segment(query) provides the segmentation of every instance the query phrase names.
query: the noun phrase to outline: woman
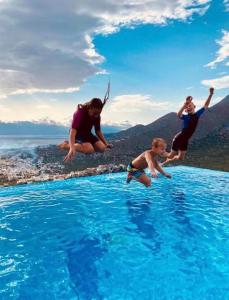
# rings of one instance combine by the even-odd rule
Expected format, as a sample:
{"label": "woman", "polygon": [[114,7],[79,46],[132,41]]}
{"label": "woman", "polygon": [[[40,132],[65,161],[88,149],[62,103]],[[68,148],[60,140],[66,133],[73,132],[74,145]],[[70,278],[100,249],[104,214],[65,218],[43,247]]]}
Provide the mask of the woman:
{"label": "woman", "polygon": [[[100,123],[101,119],[100,115],[105,104],[107,100],[102,101],[98,98],[93,98],[91,101],[84,104],[83,105],[79,104],[78,109],[74,114],[71,128],[69,136],[69,142],[66,141],[58,146],[62,149],[66,149],[70,151],[68,153],[63,160],[66,161],[73,159],[77,152],[81,152],[87,154],[98,152],[104,152],[106,148],[110,148],[113,146],[107,142],[101,130]],[[92,134],[91,130],[94,125],[96,136]]]}

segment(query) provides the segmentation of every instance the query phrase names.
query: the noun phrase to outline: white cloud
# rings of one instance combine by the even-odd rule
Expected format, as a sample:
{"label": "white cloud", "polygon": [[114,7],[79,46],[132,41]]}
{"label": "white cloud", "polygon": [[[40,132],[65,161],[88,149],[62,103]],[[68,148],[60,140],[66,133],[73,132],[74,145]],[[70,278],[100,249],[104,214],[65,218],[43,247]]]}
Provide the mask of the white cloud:
{"label": "white cloud", "polygon": [[19,105],[17,99],[8,101],[3,100],[0,104],[0,120],[5,122],[24,121],[39,121],[42,119],[52,119],[60,123],[69,125],[71,121],[74,111],[76,107],[76,103],[72,104],[68,102],[58,100],[54,102],[52,97],[41,100],[43,99],[30,94],[28,99],[23,100],[23,105]]}
{"label": "white cloud", "polygon": [[37,1],[21,0],[19,5],[17,0],[1,0],[0,5],[0,82],[0,88],[2,96],[12,94],[38,92],[50,92],[59,93],[77,90],[88,77],[105,71],[100,69],[99,65],[106,59],[96,51],[92,38],[96,34],[108,34],[118,30],[123,26],[132,27],[141,24],[165,24],[170,20],[187,20],[195,14],[203,14],[208,9],[210,1],[198,0],[124,0],[120,1],[112,0],[99,0],[95,1],[89,0],[69,0],[65,2],[60,0],[52,1],[41,0]]}
{"label": "white cloud", "polygon": [[229,76],[225,76],[221,77],[213,79],[206,80],[202,80],[201,83],[206,86],[212,86],[217,89],[220,89],[229,88]]}
{"label": "white cloud", "polygon": [[122,95],[115,97],[110,107],[110,109],[114,112],[123,113],[121,112],[128,113],[140,113],[147,109],[148,110],[162,109],[167,107],[168,106],[168,102],[153,102],[150,95],[132,94],[134,95]]}
{"label": "white cloud", "polygon": [[36,105],[35,108],[38,109],[42,109],[40,110],[47,109],[51,109],[52,107],[50,105],[46,104],[38,104],[40,105]]}
{"label": "white cloud", "polygon": [[224,4],[225,4],[226,11],[229,11],[229,0],[224,0]]}
{"label": "white cloud", "polygon": [[7,113],[12,111],[5,105],[0,104],[0,109],[1,113]]}
{"label": "white cloud", "polygon": [[103,114],[103,119],[106,124],[110,121],[110,116],[112,116],[112,122],[122,123],[123,122],[127,122],[132,124],[140,124],[138,123],[146,124],[152,121],[171,109],[171,108],[168,102],[154,101],[150,95],[133,94],[131,95],[121,95],[116,97],[108,103],[105,107]]}
{"label": "white cloud", "polygon": [[[217,56],[215,60],[211,62],[204,66],[208,67],[215,68],[217,64],[223,62],[227,59],[228,59],[229,55],[229,32],[224,30],[222,31],[223,35],[222,39],[217,41],[217,44],[221,46],[217,52]],[[226,62],[226,64],[227,66],[229,62]]]}

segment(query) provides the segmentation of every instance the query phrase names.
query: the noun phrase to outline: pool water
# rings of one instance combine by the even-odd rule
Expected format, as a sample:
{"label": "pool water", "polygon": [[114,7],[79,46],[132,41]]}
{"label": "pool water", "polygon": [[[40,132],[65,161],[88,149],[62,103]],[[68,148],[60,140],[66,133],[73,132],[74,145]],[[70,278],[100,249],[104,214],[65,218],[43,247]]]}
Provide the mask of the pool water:
{"label": "pool water", "polygon": [[162,177],[153,180],[153,185],[148,189],[136,182],[125,183],[125,173],[112,174],[30,185],[5,188],[0,189],[0,299],[18,299],[22,300],[33,299],[51,300],[56,299],[99,299],[194,300],[229,300],[229,173],[186,167],[166,168],[173,176],[172,180]]}

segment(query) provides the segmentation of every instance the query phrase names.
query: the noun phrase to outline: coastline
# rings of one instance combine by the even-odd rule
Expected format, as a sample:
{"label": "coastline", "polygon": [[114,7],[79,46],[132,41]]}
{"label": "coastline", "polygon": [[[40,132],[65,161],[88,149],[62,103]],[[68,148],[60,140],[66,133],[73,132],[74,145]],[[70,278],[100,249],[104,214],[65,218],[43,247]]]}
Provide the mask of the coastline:
{"label": "coastline", "polygon": [[84,177],[88,176],[92,176],[104,174],[108,174],[120,172],[125,172],[126,170],[126,165],[122,164],[116,165],[111,164],[107,164],[105,165],[98,165],[98,167],[86,168],[85,170],[77,171],[72,171],[68,173],[54,173],[50,174],[46,173],[40,174],[35,170],[31,170],[26,173],[22,174],[15,174],[13,177],[11,173],[10,175],[0,173],[0,177],[1,181],[0,184],[0,188],[5,187],[28,184],[33,183],[37,183],[50,181],[61,180],[66,180],[72,178]]}
{"label": "coastline", "polygon": [[[90,176],[108,173],[121,172],[126,171],[126,165],[135,157],[145,150],[146,148],[141,145],[132,143],[131,140],[111,140],[114,146],[112,150],[108,150],[103,153],[96,153],[88,155],[77,153],[76,157],[71,161],[65,163],[63,159],[67,152],[59,149],[56,145],[37,146],[29,149],[24,148],[11,149],[0,153],[0,188],[15,185],[58,180],[63,180],[76,177]],[[226,130],[226,135],[213,135],[200,140],[193,140],[190,144],[190,149],[184,161],[180,162],[174,162],[173,166],[181,165],[229,172],[229,150],[228,135]]]}

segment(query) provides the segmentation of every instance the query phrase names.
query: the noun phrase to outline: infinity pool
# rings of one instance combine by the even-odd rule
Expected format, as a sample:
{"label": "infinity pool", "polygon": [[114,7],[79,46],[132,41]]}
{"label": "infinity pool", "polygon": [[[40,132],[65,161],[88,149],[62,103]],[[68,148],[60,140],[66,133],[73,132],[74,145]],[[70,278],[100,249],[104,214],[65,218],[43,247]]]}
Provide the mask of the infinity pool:
{"label": "infinity pool", "polygon": [[36,300],[77,299],[87,300],[96,299],[118,300],[122,299],[163,300],[229,300],[229,173],[186,167],[166,168],[174,176],[171,180],[161,177],[153,182],[153,186],[148,189],[135,182],[126,185],[124,173],[105,175],[0,189],[0,299]]}

